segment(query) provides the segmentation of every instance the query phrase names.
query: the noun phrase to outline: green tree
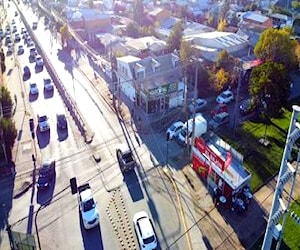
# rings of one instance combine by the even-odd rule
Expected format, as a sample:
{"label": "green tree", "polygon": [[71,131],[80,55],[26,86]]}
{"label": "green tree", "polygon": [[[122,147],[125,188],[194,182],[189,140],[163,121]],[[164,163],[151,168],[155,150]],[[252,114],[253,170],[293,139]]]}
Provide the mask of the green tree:
{"label": "green tree", "polygon": [[191,61],[192,60],[193,52],[191,45],[186,41],[182,40],[181,42],[180,49],[180,59],[184,70],[186,70],[191,64],[190,60]]}
{"label": "green tree", "polygon": [[144,6],[142,1],[140,0],[135,0],[134,5],[133,16],[134,20],[137,24],[141,25],[143,24],[144,16]]}
{"label": "green tree", "polygon": [[175,49],[178,50],[180,49],[181,41],[183,34],[183,23],[181,22],[177,22],[172,29],[167,41],[167,45],[170,52],[174,51]]}
{"label": "green tree", "polygon": [[282,63],[270,62],[266,62],[256,67],[252,70],[250,78],[249,91],[251,97],[259,99],[262,106],[265,106],[267,113],[269,117],[273,117],[279,114],[282,106],[286,104],[289,94],[289,75],[287,70]]}
{"label": "green tree", "polygon": [[292,5],[293,9],[297,10],[300,9],[300,3],[297,1],[292,1]]}
{"label": "green tree", "polygon": [[12,116],[13,101],[12,100],[11,95],[8,89],[4,86],[2,86],[1,89],[0,101],[2,106],[2,112],[4,117],[9,118]]}
{"label": "green tree", "polygon": [[290,40],[290,31],[286,29],[282,29],[278,30],[277,29],[269,28],[262,33],[254,49],[254,54],[259,58],[265,61],[269,61],[283,63],[289,69],[293,68],[296,64],[295,50],[297,43],[295,40]]}
{"label": "green tree", "polygon": [[10,156],[11,154],[11,149],[13,148],[17,134],[17,129],[16,129],[14,121],[12,119],[3,117],[0,121],[0,128],[3,132],[3,137],[5,144],[7,155]]}
{"label": "green tree", "polygon": [[127,25],[126,32],[127,30],[127,35],[134,38],[138,38],[140,34],[140,30],[138,25],[136,23],[132,22],[131,22]]}

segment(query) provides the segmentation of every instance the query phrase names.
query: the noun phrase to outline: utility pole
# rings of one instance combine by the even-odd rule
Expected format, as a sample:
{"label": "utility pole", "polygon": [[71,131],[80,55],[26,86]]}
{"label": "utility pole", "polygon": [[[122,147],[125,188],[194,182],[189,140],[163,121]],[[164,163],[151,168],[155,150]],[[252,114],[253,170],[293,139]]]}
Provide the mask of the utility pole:
{"label": "utility pole", "polygon": [[238,109],[238,105],[240,92],[240,88],[241,84],[244,71],[245,70],[241,67],[238,67],[237,70],[239,70],[239,75],[237,91],[236,99],[235,103],[234,114],[234,122],[233,126],[234,132],[234,138],[236,135],[237,119]]}
{"label": "utility pole", "polygon": [[198,80],[199,62],[197,62],[196,65],[195,72],[196,70],[195,75],[194,91],[193,102],[193,116],[192,133],[190,147],[190,159],[192,159],[192,155],[193,153],[192,149],[194,145],[195,133],[195,119],[196,113],[195,102],[197,98],[197,94],[198,90],[197,86]]}
{"label": "utility pole", "polygon": [[[1,144],[3,152],[5,158],[5,162],[8,163],[8,159],[6,151],[5,141],[3,137],[3,129],[4,128],[0,127],[0,136]],[[1,90],[0,97],[1,97],[0,100],[0,119],[4,118],[3,117],[3,113],[2,100],[2,92]]]}

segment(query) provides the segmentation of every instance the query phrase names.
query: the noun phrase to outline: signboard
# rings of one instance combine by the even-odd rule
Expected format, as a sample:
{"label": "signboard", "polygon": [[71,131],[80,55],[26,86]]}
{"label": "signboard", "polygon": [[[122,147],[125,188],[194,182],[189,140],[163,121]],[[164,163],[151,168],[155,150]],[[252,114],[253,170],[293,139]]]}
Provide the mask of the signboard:
{"label": "signboard", "polygon": [[207,146],[205,142],[202,138],[196,137],[195,140],[195,146],[202,154],[206,155],[207,158],[217,166],[217,167],[221,169],[221,171],[224,171],[225,167],[225,162],[215,153]]}
{"label": "signboard", "polygon": [[151,89],[149,91],[149,96],[150,98],[153,97],[163,96],[164,95],[177,91],[177,83],[170,83],[170,84]]}

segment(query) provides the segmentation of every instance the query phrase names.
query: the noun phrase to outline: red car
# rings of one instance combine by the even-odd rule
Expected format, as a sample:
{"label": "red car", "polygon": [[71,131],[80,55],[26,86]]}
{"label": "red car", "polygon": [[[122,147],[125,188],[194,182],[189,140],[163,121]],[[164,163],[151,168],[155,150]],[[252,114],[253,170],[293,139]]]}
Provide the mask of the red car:
{"label": "red car", "polygon": [[214,116],[223,112],[229,113],[228,112],[228,106],[225,104],[217,104],[211,112],[211,115]]}

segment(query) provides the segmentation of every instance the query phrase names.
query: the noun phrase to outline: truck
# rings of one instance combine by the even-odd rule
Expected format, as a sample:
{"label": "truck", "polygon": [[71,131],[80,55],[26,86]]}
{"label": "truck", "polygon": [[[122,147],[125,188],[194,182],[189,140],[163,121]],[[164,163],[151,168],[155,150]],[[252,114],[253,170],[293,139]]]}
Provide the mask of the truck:
{"label": "truck", "polygon": [[82,185],[77,187],[78,201],[79,208],[84,228],[89,229],[93,228],[99,224],[99,212],[97,206],[97,202],[94,200],[91,188],[89,184],[90,183],[86,183]]}
{"label": "truck", "polygon": [[120,144],[116,149],[116,154],[119,165],[122,172],[123,173],[134,169],[136,165],[136,162],[132,151],[127,144]]}
{"label": "truck", "polygon": [[[183,145],[187,143],[191,144],[191,141],[193,133],[193,118],[190,118],[184,125],[177,137],[177,140],[180,145]],[[195,130],[194,137],[200,137],[206,133],[207,131],[207,123],[206,119],[201,115],[203,114],[196,114],[195,117]]]}

